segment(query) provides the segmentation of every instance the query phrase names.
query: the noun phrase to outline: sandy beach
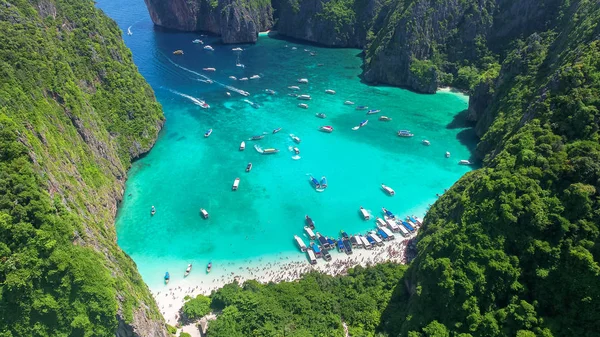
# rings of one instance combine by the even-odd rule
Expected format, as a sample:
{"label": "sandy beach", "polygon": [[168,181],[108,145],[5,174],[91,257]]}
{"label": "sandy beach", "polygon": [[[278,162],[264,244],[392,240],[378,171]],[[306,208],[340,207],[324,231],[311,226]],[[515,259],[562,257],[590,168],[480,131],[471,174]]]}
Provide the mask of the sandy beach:
{"label": "sandy beach", "polygon": [[190,277],[169,283],[160,289],[151,289],[160,310],[168,324],[176,326],[179,315],[179,310],[183,305],[185,296],[193,297],[199,294],[209,295],[213,291],[237,279],[241,283],[253,279],[262,283],[288,281],[292,281],[301,278],[303,274],[313,271],[318,271],[332,276],[346,274],[348,269],[358,266],[367,266],[390,261],[401,263],[406,263],[405,252],[409,238],[400,238],[390,241],[381,246],[370,249],[354,249],[352,255],[331,251],[332,261],[326,262],[320,258],[315,266],[309,264],[304,253],[297,253],[286,255],[281,254],[274,260],[260,259],[253,261],[248,260],[236,263],[231,262],[224,266],[214,266],[214,270],[208,275],[204,270],[204,265],[191,272],[196,273],[196,277]]}

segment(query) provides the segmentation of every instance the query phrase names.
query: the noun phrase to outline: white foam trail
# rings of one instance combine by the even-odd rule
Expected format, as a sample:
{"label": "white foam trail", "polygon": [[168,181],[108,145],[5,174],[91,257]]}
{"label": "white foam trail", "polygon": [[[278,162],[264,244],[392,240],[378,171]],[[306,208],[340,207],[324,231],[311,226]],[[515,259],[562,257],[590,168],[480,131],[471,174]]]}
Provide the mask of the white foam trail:
{"label": "white foam trail", "polygon": [[169,89],[167,89],[171,92],[175,94],[183,97],[186,98],[192,102],[196,105],[201,106],[204,102],[196,98],[186,94],[184,94],[175,90]]}
{"label": "white foam trail", "polygon": [[211,78],[195,71],[189,69],[180,65],[173,61],[169,58],[165,56],[170,63],[179,68],[190,73],[198,76],[204,80],[207,81],[211,81],[221,86],[237,93],[244,96],[248,96],[249,94],[245,91],[222,83],[211,79]]}
{"label": "white foam trail", "polygon": [[133,34],[131,30],[132,26],[129,26],[127,29],[127,31],[128,35],[132,35]]}

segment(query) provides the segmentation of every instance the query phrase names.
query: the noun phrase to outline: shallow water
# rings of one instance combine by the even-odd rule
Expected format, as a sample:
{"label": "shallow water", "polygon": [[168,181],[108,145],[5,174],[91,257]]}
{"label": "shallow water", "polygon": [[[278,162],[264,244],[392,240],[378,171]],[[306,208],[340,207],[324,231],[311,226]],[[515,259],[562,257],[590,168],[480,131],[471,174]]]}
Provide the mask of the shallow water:
{"label": "shallow water", "polygon": [[[167,117],[167,123],[152,151],[132,166],[117,220],[118,244],[134,259],[145,281],[152,287],[160,287],[165,270],[170,271],[173,278],[181,278],[188,262],[203,267],[211,260],[216,270],[226,262],[274,258],[278,254],[293,254],[298,251],[293,241],[293,234],[303,235],[304,215],[309,214],[322,234],[337,237],[341,229],[350,233],[363,232],[374,227],[373,221],[363,221],[358,214],[361,205],[379,217],[382,205],[400,215],[415,214],[423,217],[428,204],[471,168],[458,165],[458,160],[470,158],[468,147],[474,144],[474,139],[464,139],[464,130],[451,124],[457,114],[467,108],[467,97],[447,92],[423,96],[397,88],[367,86],[359,81],[361,60],[357,49],[329,49],[261,36],[257,45],[240,45],[245,50],[239,54],[230,50],[235,46],[220,45],[216,37],[202,37],[198,34],[170,32],[154,28],[142,1],[99,0],[98,5],[126,31],[130,25],[133,36],[123,35],[141,72],[154,89]],[[318,178],[326,175],[330,186],[320,194],[308,183],[311,174]],[[288,95],[290,85],[297,85],[313,100],[301,101]],[[261,155],[252,148],[253,144],[280,149],[278,154]],[[379,114],[369,116],[355,108],[359,104],[382,110]],[[191,43],[198,37],[215,48],[214,52],[204,51],[201,45]],[[399,129],[409,129],[416,135],[411,138],[398,138],[395,133]],[[381,182],[396,189],[396,196],[390,197],[380,189]],[[261,76],[259,80],[233,81],[228,76],[249,77],[255,74]],[[204,99],[212,108],[202,110],[193,99]],[[301,158],[293,161],[290,146],[298,146]],[[331,125],[336,130],[329,134],[318,131],[321,125]],[[229,85],[252,94],[244,97],[225,87]],[[210,219],[204,220],[198,215],[201,207],[210,212]],[[233,192],[230,187],[236,177],[241,178],[239,190]],[[351,129],[365,119],[370,120],[366,126],[355,131]],[[249,142],[250,136],[265,133],[265,139]],[[296,145],[289,136],[292,132],[301,138],[301,143]],[[380,114],[392,117],[392,122],[377,121]],[[244,99],[261,104],[259,109],[252,108]],[[248,161],[254,163],[251,173],[244,172]],[[309,79],[309,84],[296,84],[296,78]],[[238,151],[241,140],[246,140],[246,151]],[[215,130],[208,139],[203,136],[208,128]],[[317,112],[326,113],[327,119],[315,118]],[[172,55],[175,49],[183,49],[184,55]],[[300,102],[309,104],[309,109],[297,108]],[[151,218],[150,208],[153,204],[158,212]],[[325,94],[326,89],[337,90],[337,95]],[[264,92],[268,88],[278,92],[272,96]],[[422,139],[429,139],[431,146],[422,146]],[[202,71],[206,67],[215,67],[217,72]],[[270,132],[279,126],[283,130],[275,135]],[[356,106],[343,105],[346,100],[354,101]],[[446,151],[453,153],[450,159],[444,157]],[[238,62],[245,64],[245,68],[235,67]],[[204,76],[215,82],[207,85]],[[305,49],[318,54],[312,57]]]}

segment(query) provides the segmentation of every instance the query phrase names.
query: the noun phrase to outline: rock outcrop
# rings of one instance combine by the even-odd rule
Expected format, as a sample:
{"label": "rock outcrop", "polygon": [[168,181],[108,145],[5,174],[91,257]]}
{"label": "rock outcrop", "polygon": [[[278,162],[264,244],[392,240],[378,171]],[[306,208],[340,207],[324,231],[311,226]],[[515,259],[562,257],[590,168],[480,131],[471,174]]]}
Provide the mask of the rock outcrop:
{"label": "rock outcrop", "polygon": [[207,31],[221,36],[224,43],[252,43],[257,41],[258,32],[270,29],[273,25],[273,10],[269,1],[257,2],[249,0],[196,0],[192,1],[178,0],[145,0],[148,10],[153,21],[156,25],[167,28],[185,31]]}

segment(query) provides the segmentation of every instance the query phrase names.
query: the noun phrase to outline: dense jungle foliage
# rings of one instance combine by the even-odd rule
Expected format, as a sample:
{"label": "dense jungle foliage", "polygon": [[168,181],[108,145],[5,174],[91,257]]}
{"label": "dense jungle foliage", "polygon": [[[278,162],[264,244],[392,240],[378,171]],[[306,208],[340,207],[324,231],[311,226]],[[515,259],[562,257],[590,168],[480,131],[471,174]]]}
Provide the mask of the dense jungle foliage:
{"label": "dense jungle foliage", "polygon": [[162,320],[146,286],[137,272],[133,261],[117,247],[113,224],[116,201],[120,197],[126,172],[131,160],[151,147],[163,122],[161,110],[151,89],[137,71],[116,24],[95,8],[93,1],[39,0],[0,0],[0,336],[114,336],[120,319],[127,323],[135,321],[135,316]]}

